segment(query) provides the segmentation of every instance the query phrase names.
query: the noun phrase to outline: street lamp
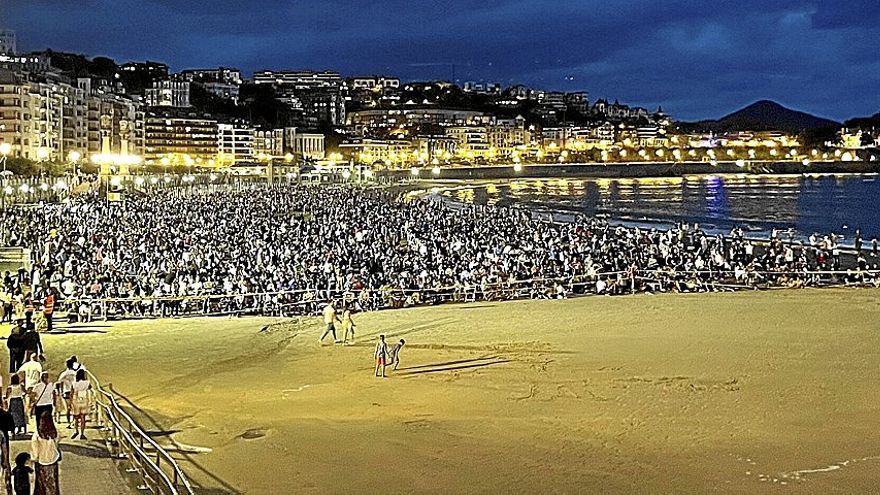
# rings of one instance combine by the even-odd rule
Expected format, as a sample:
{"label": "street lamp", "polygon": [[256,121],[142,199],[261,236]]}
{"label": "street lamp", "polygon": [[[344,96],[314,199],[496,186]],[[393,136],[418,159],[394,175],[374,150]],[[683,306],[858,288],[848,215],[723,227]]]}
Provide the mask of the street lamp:
{"label": "street lamp", "polygon": [[0,155],[0,160],[3,164],[4,179],[5,178],[6,164],[8,155],[11,151],[11,144],[4,142],[0,144]]}

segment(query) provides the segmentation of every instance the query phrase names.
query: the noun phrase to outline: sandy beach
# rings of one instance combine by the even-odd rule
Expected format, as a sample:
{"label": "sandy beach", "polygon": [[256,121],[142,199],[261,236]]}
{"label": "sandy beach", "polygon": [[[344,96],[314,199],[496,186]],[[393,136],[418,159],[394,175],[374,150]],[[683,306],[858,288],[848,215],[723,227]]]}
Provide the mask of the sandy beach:
{"label": "sandy beach", "polygon": [[[880,403],[877,392],[880,381],[880,290],[803,290],[681,295],[647,295],[439,306],[356,315],[359,343],[347,347],[317,344],[322,327],[318,319],[216,318],[93,323],[77,333],[43,336],[52,369],[60,371],[61,359],[74,352],[112,389],[141,408],[138,415],[149,429],[171,433],[174,442],[211,451],[182,456],[183,467],[207,494],[375,493],[869,493],[880,484]],[[379,332],[393,342],[405,337],[401,368],[386,379],[374,378],[372,352]]]}

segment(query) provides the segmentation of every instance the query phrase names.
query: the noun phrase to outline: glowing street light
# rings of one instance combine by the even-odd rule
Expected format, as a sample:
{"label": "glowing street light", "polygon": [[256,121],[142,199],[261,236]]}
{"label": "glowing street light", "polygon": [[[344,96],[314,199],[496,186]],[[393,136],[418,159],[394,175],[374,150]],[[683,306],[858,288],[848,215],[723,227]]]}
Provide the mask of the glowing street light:
{"label": "glowing street light", "polygon": [[414,167],[410,169],[410,171],[411,175],[416,177],[419,176],[420,171],[419,170],[418,168]]}
{"label": "glowing street light", "polygon": [[351,172],[348,170],[343,170],[342,175],[343,179],[348,180],[351,178]]}
{"label": "glowing street light", "polygon": [[2,142],[4,143],[0,143],[0,155],[7,156],[11,151],[11,145],[6,142]]}
{"label": "glowing street light", "polygon": [[513,165],[513,170],[518,173],[522,171],[523,168],[521,163],[518,162]]}
{"label": "glowing street light", "polygon": [[741,168],[745,167],[746,162],[742,159],[737,159],[735,162],[736,166]]}
{"label": "glowing street light", "polygon": [[37,149],[36,154],[36,158],[41,161],[44,161],[48,159],[49,155],[49,151],[46,147],[41,147]]}
{"label": "glowing street light", "polygon": [[67,156],[68,161],[72,163],[75,163],[79,161],[81,157],[81,154],[77,151],[70,151]]}
{"label": "glowing street light", "polygon": [[439,176],[441,172],[441,168],[438,166],[434,166],[432,169],[432,174],[435,176]]}

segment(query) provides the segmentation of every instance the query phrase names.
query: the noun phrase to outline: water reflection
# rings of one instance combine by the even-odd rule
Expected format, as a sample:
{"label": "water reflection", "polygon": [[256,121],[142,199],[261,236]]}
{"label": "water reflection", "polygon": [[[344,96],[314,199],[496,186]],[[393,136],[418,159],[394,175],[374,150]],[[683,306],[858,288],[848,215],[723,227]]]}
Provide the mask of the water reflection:
{"label": "water reflection", "polygon": [[768,176],[739,174],[734,175],[692,176],[676,178],[614,179],[558,179],[502,181],[444,191],[444,195],[460,202],[495,205],[517,204],[582,212],[589,215],[605,215],[621,221],[670,223],[679,221],[698,222],[709,228],[724,230],[737,226],[753,231],[767,232],[772,228],[788,229],[793,227],[803,238],[813,232],[836,232],[850,238],[855,228],[860,227],[865,239],[880,235],[880,219],[876,212],[875,198],[880,198],[880,182],[873,176]]}

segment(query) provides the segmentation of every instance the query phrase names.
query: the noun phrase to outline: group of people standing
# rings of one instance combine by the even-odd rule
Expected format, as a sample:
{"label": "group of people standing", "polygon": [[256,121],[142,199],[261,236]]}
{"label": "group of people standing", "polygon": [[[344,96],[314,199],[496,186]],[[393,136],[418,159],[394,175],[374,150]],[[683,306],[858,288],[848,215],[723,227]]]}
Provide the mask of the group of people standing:
{"label": "group of people standing", "polygon": [[[327,336],[331,335],[335,343],[342,343],[343,345],[354,344],[354,338],[356,325],[352,318],[352,308],[344,305],[341,318],[337,310],[337,303],[330,299],[323,308],[321,312],[325,328],[318,342],[322,343]],[[405,340],[401,339],[390,348],[385,340],[385,335],[380,335],[375,349],[374,356],[376,363],[375,376],[386,378],[386,366],[392,366],[392,370],[397,370],[400,362],[400,352],[405,344]],[[337,339],[336,328],[337,323],[341,324],[344,336],[341,341]]]}
{"label": "group of people standing", "polygon": [[[4,448],[2,461],[7,487],[14,488],[15,495],[31,495],[31,474],[33,474],[33,495],[60,495],[59,472],[59,463],[62,457],[56,425],[66,420],[69,429],[75,430],[70,438],[85,440],[85,427],[93,405],[92,390],[85,367],[81,364],[76,356],[69,357],[65,363],[65,368],[54,382],[43,365],[46,361],[38,334],[31,329],[9,343],[11,372],[8,386],[3,390],[0,386],[0,434]],[[32,424],[34,426],[29,451],[19,452],[15,457],[15,467],[9,465],[10,441],[17,437],[26,436]],[[18,365],[18,360],[23,357],[25,362]],[[33,333],[37,338],[29,337]]]}

